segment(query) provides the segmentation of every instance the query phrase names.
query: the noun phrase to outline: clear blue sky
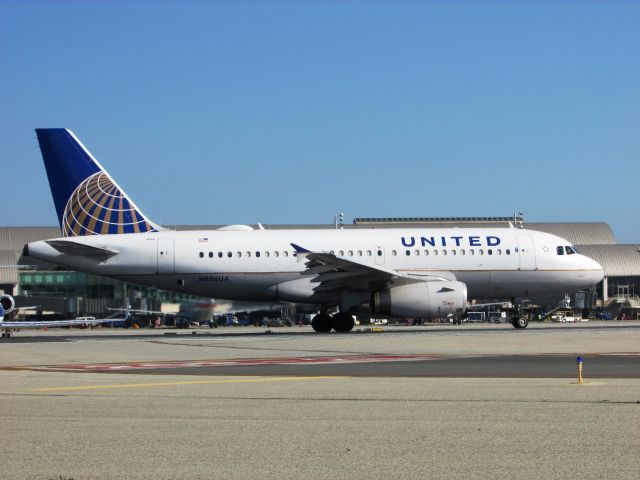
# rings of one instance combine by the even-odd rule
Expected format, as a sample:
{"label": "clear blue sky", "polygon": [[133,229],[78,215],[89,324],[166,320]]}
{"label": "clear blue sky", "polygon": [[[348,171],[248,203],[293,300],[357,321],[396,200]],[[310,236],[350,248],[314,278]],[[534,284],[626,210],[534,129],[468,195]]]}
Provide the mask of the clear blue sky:
{"label": "clear blue sky", "polygon": [[52,225],[58,223],[35,136],[34,127],[70,127],[140,207],[154,221],[165,224],[240,223],[329,223],[336,212],[344,211],[348,222],[355,216],[470,216],[509,215],[521,209],[528,221],[604,221],[610,223],[619,242],[639,242],[638,197],[640,174],[640,1],[530,2],[492,1],[389,2],[21,1],[0,0],[0,144],[2,148],[2,221],[3,225]]}

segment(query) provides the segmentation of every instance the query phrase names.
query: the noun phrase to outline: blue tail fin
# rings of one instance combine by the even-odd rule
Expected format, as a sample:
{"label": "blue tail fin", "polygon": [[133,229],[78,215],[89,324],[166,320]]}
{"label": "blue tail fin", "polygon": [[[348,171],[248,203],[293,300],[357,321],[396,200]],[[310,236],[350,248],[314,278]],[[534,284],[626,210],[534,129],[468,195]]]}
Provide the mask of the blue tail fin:
{"label": "blue tail fin", "polygon": [[136,233],[161,230],[161,228],[148,220],[70,130],[57,128],[58,129],[35,129],[38,139],[61,228],[64,236],[80,236],[98,234]]}

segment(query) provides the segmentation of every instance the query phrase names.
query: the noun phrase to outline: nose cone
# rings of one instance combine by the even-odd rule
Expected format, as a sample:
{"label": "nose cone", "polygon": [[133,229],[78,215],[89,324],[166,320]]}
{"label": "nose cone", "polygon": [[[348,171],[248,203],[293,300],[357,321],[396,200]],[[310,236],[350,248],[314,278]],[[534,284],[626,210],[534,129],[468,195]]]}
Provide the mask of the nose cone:
{"label": "nose cone", "polygon": [[601,282],[604,278],[605,274],[604,269],[599,263],[594,260],[592,260],[594,268],[594,271],[596,278],[595,282],[597,283]]}
{"label": "nose cone", "polygon": [[585,273],[585,277],[589,279],[593,286],[602,281],[605,275],[604,268],[596,261],[588,257],[583,256],[583,260]]}

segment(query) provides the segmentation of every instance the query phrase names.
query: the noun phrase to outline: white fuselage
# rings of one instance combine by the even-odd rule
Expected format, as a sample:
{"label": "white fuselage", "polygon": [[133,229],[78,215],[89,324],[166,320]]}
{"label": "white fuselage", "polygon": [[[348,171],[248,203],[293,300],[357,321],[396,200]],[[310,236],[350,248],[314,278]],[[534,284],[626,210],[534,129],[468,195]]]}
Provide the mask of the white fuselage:
{"label": "white fuselage", "polygon": [[570,243],[557,236],[530,230],[511,228],[476,228],[418,229],[401,228],[397,229],[362,229],[215,231],[164,231],[150,233],[69,237],[61,239],[118,252],[106,260],[62,253],[43,241],[31,243],[28,247],[28,254],[70,268],[164,289],[209,297],[253,301],[285,301],[305,303],[340,303],[335,293],[315,294],[311,277],[300,274],[306,269],[304,258],[296,255],[292,243],[312,252],[330,252],[341,258],[397,272],[417,279],[439,277],[464,282],[467,286],[469,299],[492,299],[531,298],[562,294],[592,287],[603,279],[603,269],[598,263],[568,248]]}

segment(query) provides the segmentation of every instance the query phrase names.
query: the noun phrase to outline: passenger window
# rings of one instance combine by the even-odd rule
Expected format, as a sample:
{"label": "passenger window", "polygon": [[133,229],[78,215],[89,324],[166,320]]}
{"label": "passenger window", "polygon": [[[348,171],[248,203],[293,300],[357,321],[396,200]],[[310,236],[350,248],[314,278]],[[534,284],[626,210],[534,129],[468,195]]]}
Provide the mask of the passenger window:
{"label": "passenger window", "polygon": [[232,257],[232,252],[230,251],[227,252],[227,257],[230,258]]}
{"label": "passenger window", "polygon": [[371,257],[372,256],[372,252],[371,250],[367,250],[367,256]]}
{"label": "passenger window", "polygon": [[378,250],[377,253],[378,256],[382,256],[383,255],[382,250]]}
{"label": "passenger window", "polygon": [[438,254],[438,250],[434,250],[433,252],[434,256],[437,256]]}
{"label": "passenger window", "polygon": [[500,255],[502,254],[502,250],[501,249],[497,249],[497,254]]}
{"label": "passenger window", "polygon": [[218,257],[221,258],[223,257],[223,252],[218,252]]}
{"label": "passenger window", "polygon": [[416,256],[420,256],[420,252],[419,250],[415,250],[415,254]]}
{"label": "passenger window", "polygon": [[475,255],[475,253],[474,249],[470,249],[470,252],[469,250],[470,255]]}
{"label": "passenger window", "polygon": [[213,252],[209,252],[209,258],[213,258],[214,254],[213,256]]}
{"label": "passenger window", "polygon": [[425,256],[428,256],[429,255],[429,251],[427,250],[424,251]]}
{"label": "passenger window", "polygon": [[447,250],[443,250],[442,253],[442,254],[446,256],[447,254]]}
{"label": "passenger window", "polygon": [[289,256],[289,252],[288,251],[284,251],[283,253],[284,257],[288,257]]}
{"label": "passenger window", "polygon": [[556,250],[557,250],[557,255],[564,255],[564,250],[562,246],[558,246]]}
{"label": "passenger window", "polygon": [[348,256],[351,257],[353,256],[353,251],[351,250],[348,251]]}
{"label": "passenger window", "polygon": [[251,252],[249,251],[246,252],[246,257],[249,258],[251,257]]}
{"label": "passenger window", "polygon": [[406,250],[405,252],[406,256],[410,256],[411,254],[410,250]]}
{"label": "passenger window", "polygon": [[279,257],[279,251],[275,251],[274,254],[275,257]]}
{"label": "passenger window", "polygon": [[397,252],[396,250],[392,250],[392,254],[393,256],[397,256]]}
{"label": "passenger window", "polygon": [[493,253],[492,249],[488,249],[487,251],[488,255],[492,255]]}
{"label": "passenger window", "polygon": [[453,256],[457,255],[457,251],[456,250],[452,250],[451,253]]}
{"label": "passenger window", "polygon": [[463,249],[461,249],[460,253],[463,257],[466,253],[467,252]]}
{"label": "passenger window", "polygon": [[344,257],[344,251],[342,250],[339,251],[339,256],[342,257]]}
{"label": "passenger window", "polygon": [[204,257],[204,253],[203,252],[199,252],[199,257],[202,258]]}
{"label": "passenger window", "polygon": [[484,253],[483,249],[479,249],[478,252],[479,255],[483,255]]}
{"label": "passenger window", "polygon": [[258,259],[261,255],[260,251],[256,251],[255,254],[255,255]]}
{"label": "passenger window", "polygon": [[357,253],[358,256],[361,257],[363,256],[363,254],[362,250],[358,250]]}
{"label": "passenger window", "polygon": [[270,257],[270,253],[269,251],[265,251],[265,257]]}
{"label": "passenger window", "polygon": [[241,258],[242,256],[242,252],[239,251],[236,253],[238,258]]}
{"label": "passenger window", "polygon": [[506,255],[510,255],[511,251],[510,253],[510,249],[508,249],[505,251]]}

